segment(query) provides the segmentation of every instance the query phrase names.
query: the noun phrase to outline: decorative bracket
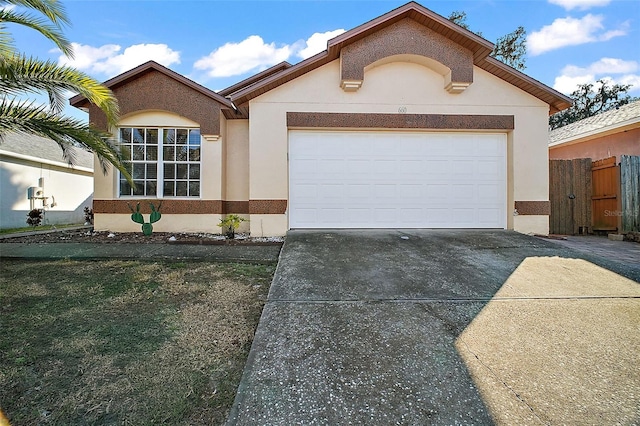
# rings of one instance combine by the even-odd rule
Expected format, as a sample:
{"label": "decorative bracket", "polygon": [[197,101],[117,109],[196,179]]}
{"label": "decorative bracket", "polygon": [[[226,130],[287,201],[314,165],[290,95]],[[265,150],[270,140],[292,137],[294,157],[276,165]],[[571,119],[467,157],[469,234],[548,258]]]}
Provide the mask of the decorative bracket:
{"label": "decorative bracket", "polygon": [[362,80],[342,80],[340,85],[342,89],[346,92],[354,92],[358,90],[361,86],[363,82]]}

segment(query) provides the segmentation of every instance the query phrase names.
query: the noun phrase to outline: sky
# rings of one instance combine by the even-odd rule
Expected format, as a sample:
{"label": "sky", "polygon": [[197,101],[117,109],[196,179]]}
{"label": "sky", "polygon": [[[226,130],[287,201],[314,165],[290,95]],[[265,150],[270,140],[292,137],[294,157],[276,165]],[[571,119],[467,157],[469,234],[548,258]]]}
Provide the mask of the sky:
{"label": "sky", "polygon": [[[8,28],[14,36],[17,48],[26,54],[80,69],[100,81],[105,81],[149,60],[154,60],[214,91],[220,90],[282,61],[294,64],[325,49],[329,39],[403,5],[407,1],[338,1],[285,0],[275,1],[219,1],[215,0],[183,1],[135,0],[131,1],[61,0],[72,24],[63,31],[74,46],[74,59],[65,57],[52,43],[37,32],[12,25]],[[619,84],[632,84],[631,95],[640,97],[640,0],[420,0],[423,6],[445,17],[454,11],[466,11],[468,27],[491,42],[523,25],[527,32],[527,53],[525,74],[567,95],[580,84],[606,79]],[[66,112],[80,119],[87,115],[69,106]]]}

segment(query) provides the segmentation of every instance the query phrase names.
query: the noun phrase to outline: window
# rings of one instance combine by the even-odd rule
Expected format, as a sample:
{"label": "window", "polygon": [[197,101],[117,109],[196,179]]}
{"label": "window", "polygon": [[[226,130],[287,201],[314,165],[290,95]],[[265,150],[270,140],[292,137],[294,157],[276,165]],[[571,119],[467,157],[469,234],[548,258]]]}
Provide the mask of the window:
{"label": "window", "polygon": [[174,197],[200,197],[200,170],[201,166],[200,155],[201,141],[199,129],[175,128],[136,128],[124,127],[119,129],[119,138],[122,145],[125,161],[129,166],[136,188],[132,188],[124,177],[120,176],[119,189],[121,196]]}

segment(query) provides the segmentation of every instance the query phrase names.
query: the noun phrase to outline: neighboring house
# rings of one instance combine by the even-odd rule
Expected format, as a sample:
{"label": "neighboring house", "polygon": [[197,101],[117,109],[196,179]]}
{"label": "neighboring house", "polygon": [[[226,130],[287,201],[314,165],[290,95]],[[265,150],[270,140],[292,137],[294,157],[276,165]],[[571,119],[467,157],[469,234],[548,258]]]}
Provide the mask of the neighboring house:
{"label": "neighboring house", "polygon": [[[137,189],[133,189],[116,173],[96,175],[94,197],[95,229],[139,232],[139,225],[131,222],[129,206],[140,201],[144,213],[149,213],[148,203],[162,201],[162,219],[153,225],[156,231],[220,232],[217,223],[225,214],[236,213],[249,218],[251,236],[283,235],[291,228],[503,228],[528,233],[549,233],[548,150],[548,116],[571,105],[567,97],[489,56],[494,45],[413,1],[330,40],[326,50],[293,66],[285,62],[217,93],[151,61],[106,82],[118,98],[122,117],[117,128],[110,129],[129,150]],[[107,131],[107,123],[101,111],[81,96],[72,97],[71,104],[89,112],[90,122]]]}
{"label": "neighboring house", "polygon": [[570,124],[553,130],[549,134],[549,159],[567,159],[590,158],[594,161],[615,156],[618,162],[621,155],[629,155],[640,156],[640,100],[622,106],[617,109],[611,110]]}
{"label": "neighboring house", "polygon": [[[61,148],[52,140],[27,134],[10,133],[4,135],[0,141],[0,229],[27,227],[26,217],[31,205],[28,195],[28,188],[43,185],[43,195],[48,198],[35,200],[35,208],[43,208],[43,200],[48,206],[45,210],[45,224],[63,224],[84,223],[83,207],[92,205],[93,183],[93,154],[80,149],[74,149],[74,167],[69,166],[68,161],[63,158]],[[55,200],[55,206],[51,205]]]}

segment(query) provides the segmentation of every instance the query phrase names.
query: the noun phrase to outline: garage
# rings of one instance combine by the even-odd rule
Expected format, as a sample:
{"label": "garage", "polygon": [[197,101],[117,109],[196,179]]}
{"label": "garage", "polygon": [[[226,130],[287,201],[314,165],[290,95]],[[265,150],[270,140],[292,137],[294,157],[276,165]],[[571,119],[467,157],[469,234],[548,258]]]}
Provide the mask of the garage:
{"label": "garage", "polygon": [[507,187],[506,134],[454,132],[447,133],[384,131],[323,131],[289,130],[289,223],[291,229],[304,228],[506,228],[506,201]]}

